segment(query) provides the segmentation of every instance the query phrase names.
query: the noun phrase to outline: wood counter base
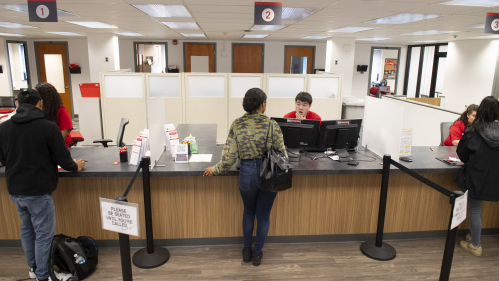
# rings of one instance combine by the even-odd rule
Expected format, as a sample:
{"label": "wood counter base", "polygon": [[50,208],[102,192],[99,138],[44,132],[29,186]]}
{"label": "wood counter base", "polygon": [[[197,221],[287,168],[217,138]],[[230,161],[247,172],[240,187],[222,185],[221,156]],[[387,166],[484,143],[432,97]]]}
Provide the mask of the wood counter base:
{"label": "wood counter base", "polygon": [[[279,193],[272,209],[269,236],[286,236],[375,233],[376,229],[381,179],[381,175],[315,175],[313,176],[294,176],[292,189]],[[238,188],[238,177],[233,176],[205,178],[201,177],[151,177],[152,206],[154,239],[210,238],[215,237],[243,237],[242,228],[243,205]],[[106,178],[60,178],[58,188],[53,194],[57,223],[56,234],[61,233],[71,236],[89,236],[97,240],[118,239],[118,234],[101,229],[99,197],[114,199],[123,194],[131,178],[124,177]],[[385,232],[408,232],[445,230],[448,225],[451,207],[446,197],[405,174],[392,174],[390,177],[385,226]],[[10,200],[6,185],[5,178],[0,180],[0,226],[0,240],[20,240],[20,221],[14,203]],[[484,201],[482,212],[482,228],[499,228],[499,204]],[[142,191],[142,181],[139,177],[132,188],[127,201],[139,204],[141,219],[141,239],[145,239],[144,209]],[[451,174],[422,174],[427,178],[451,190],[460,190],[454,183],[455,173]],[[470,228],[466,220],[459,228]]]}

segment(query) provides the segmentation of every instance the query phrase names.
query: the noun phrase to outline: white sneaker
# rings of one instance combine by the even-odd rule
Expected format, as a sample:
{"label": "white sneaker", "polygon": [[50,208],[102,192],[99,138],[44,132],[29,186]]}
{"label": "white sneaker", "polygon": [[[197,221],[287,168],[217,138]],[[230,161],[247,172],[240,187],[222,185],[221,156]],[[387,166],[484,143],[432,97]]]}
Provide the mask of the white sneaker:
{"label": "white sneaker", "polygon": [[[73,276],[72,274],[63,272],[54,272],[56,277],[59,281],[66,281],[70,280]],[[51,281],[50,279],[49,277],[49,281]]]}
{"label": "white sneaker", "polygon": [[32,267],[31,269],[30,267],[29,272],[29,278],[34,279],[36,278],[36,275]]}

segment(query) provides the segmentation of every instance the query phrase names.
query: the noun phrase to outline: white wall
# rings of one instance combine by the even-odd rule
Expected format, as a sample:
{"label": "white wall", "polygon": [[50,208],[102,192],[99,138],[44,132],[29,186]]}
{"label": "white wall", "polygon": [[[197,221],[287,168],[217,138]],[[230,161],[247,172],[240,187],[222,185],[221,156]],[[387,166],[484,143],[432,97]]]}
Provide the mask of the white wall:
{"label": "white wall", "polygon": [[[155,40],[152,42],[167,42],[168,62],[169,65],[177,65],[180,72],[184,72],[183,59],[183,42],[194,42],[198,43],[207,42],[212,42],[216,43],[216,72],[221,72],[232,73],[232,43],[264,43],[264,73],[284,73],[284,55],[285,45],[293,45],[316,46],[315,63],[315,68],[325,69],[326,43],[300,42],[278,42],[256,41],[234,41],[212,40],[197,41],[195,40],[178,40],[178,45],[173,45],[171,40]],[[134,50],[133,41],[140,42],[142,40],[124,39],[120,39],[120,58],[121,68],[130,68],[134,70]],[[224,50],[224,45],[227,52],[227,56],[222,56],[222,50]]]}
{"label": "white wall", "polygon": [[[339,74],[343,74],[344,79],[342,88],[343,96],[347,96],[352,95],[352,90],[353,76],[354,66],[355,42],[355,38],[334,38],[327,41],[328,47],[327,53],[330,58],[329,67],[329,72]],[[338,64],[335,62],[338,61]]]}
{"label": "white wall", "polygon": [[0,36],[0,65],[2,65],[3,71],[3,73],[0,73],[0,96],[12,96],[11,83],[9,80],[9,69],[8,65],[7,46],[4,38]]}
{"label": "white wall", "polygon": [[446,66],[443,90],[443,94],[445,97],[444,107],[451,110],[460,112],[464,111],[466,106],[473,103],[479,104],[483,98],[492,94],[492,89],[499,46],[499,40],[465,40],[461,41],[450,42],[448,46]]}
{"label": "white wall", "polygon": [[[90,82],[98,83],[100,80],[100,72],[112,70],[116,70],[120,68],[119,53],[118,46],[114,46],[119,43],[116,35],[112,34],[87,34],[88,52],[89,63],[90,77]],[[107,57],[108,61],[105,61]],[[115,53],[118,52],[118,55]]]}
{"label": "white wall", "polygon": [[[352,88],[351,95],[361,98],[364,98],[368,95],[369,71],[362,73],[356,71],[358,65],[370,65],[370,61],[371,47],[401,47],[400,59],[397,66],[399,71],[398,72],[398,78],[396,90],[396,95],[402,95],[403,91],[405,72],[407,52],[407,45],[387,45],[380,43],[369,44],[357,43],[355,46],[355,53],[353,75],[353,83]],[[344,96],[347,95],[344,91]]]}

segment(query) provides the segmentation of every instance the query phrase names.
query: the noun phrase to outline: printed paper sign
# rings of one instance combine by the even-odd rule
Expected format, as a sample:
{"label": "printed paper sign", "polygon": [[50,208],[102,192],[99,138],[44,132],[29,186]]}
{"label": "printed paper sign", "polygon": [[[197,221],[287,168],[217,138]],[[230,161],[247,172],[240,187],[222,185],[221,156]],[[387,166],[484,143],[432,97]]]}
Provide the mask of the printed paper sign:
{"label": "printed paper sign", "polygon": [[28,6],[29,22],[58,22],[57,9],[56,0],[28,0]]}
{"label": "printed paper sign", "polygon": [[498,34],[499,34],[499,13],[489,13],[491,12],[487,13],[485,25],[485,33]]}
{"label": "printed paper sign", "polygon": [[401,134],[400,149],[399,153],[399,157],[407,157],[411,156],[412,142],[412,129],[403,129]]}
{"label": "printed paper sign", "polygon": [[454,206],[452,223],[451,224],[451,229],[453,229],[461,224],[466,218],[467,211],[467,207],[468,191],[466,191],[463,195],[457,198],[456,198]]}
{"label": "printed paper sign", "polygon": [[282,13],[282,2],[255,2],[254,23],[256,25],[281,25]]}
{"label": "printed paper sign", "polygon": [[139,212],[138,208],[138,204],[119,201],[103,198],[99,198],[100,202],[102,228],[110,231],[136,236],[140,236]]}

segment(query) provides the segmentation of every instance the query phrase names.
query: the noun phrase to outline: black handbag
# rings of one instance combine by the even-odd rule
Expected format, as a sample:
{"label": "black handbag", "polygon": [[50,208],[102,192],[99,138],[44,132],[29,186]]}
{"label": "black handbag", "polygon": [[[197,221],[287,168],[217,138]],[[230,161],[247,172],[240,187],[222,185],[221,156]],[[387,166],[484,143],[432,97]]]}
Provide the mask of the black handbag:
{"label": "black handbag", "polygon": [[271,136],[273,139],[273,121],[269,119],[269,127],[267,134],[265,145],[265,152],[263,153],[260,170],[260,175],[261,189],[273,192],[283,191],[292,187],[292,170],[294,167],[289,161],[287,157],[285,156],[284,151],[276,152],[274,148],[273,140],[270,151],[267,151],[267,143],[270,129],[272,132]]}

